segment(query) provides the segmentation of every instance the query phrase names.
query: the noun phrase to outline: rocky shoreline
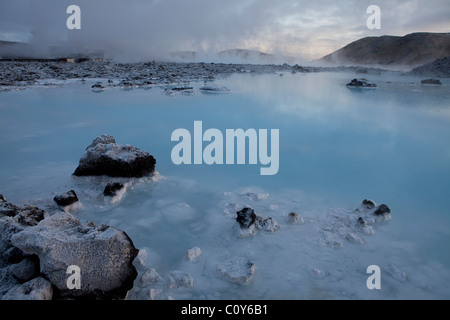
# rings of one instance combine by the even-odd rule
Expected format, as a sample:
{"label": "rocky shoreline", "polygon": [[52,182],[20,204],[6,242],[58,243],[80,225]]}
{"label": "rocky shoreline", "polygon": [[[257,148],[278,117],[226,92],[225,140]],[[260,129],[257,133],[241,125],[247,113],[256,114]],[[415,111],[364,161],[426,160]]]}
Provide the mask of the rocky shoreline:
{"label": "rocky shoreline", "polygon": [[[121,63],[110,61],[74,63],[55,61],[20,61],[0,60],[0,91],[8,91],[14,88],[18,89],[36,85],[57,85],[59,81],[75,80],[83,82],[89,81],[99,81],[91,86],[93,92],[101,92],[107,88],[120,88],[124,89],[141,88],[149,88],[153,86],[173,86],[165,89],[170,93],[178,92],[189,93],[193,88],[189,85],[191,81],[197,81],[212,82],[218,78],[240,73],[259,74],[269,74],[325,72],[351,72],[356,74],[373,75],[379,75],[385,73],[411,76],[424,76],[442,78],[450,78],[449,58],[447,57],[407,72],[393,71],[374,67],[348,66],[326,67],[290,65],[286,64],[280,65],[205,63],[159,62]],[[206,85],[200,90],[207,93],[215,91],[213,87]]]}
{"label": "rocky shoreline", "polygon": [[[108,86],[124,88],[145,87],[156,85],[182,85],[194,81],[213,81],[219,77],[240,73],[262,74],[267,73],[299,73],[341,71],[348,71],[360,74],[380,74],[388,71],[383,69],[368,67],[322,67],[291,65],[286,64],[278,65],[236,64],[212,63],[177,63],[165,62],[119,63],[110,61],[73,63],[50,61],[43,62],[39,61],[0,61],[0,87],[25,87],[35,85],[46,81],[59,80],[71,80],[108,79]],[[100,83],[93,86],[93,90],[101,90],[106,87]]]}

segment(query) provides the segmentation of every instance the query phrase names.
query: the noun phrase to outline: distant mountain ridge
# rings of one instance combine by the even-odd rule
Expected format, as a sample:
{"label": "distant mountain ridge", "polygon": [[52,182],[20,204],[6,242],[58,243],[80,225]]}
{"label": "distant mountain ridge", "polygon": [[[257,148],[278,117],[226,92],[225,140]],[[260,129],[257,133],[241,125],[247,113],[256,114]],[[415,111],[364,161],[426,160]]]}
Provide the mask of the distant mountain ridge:
{"label": "distant mountain ridge", "polygon": [[350,65],[357,66],[361,65],[400,66],[416,67],[450,55],[450,33],[413,33],[402,37],[398,36],[392,36],[368,37],[357,40],[334,52],[318,60],[320,62],[335,65]]}

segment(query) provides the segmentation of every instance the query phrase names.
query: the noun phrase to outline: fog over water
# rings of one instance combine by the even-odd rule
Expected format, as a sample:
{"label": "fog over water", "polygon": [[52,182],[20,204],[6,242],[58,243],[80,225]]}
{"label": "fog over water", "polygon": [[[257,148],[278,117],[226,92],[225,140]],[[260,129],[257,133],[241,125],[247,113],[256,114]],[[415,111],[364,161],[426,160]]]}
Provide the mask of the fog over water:
{"label": "fog over water", "polygon": [[[311,1],[232,0],[228,1],[185,0],[134,0],[130,1],[104,0],[91,1],[83,0],[48,0],[44,1],[22,0],[7,0],[0,3],[0,40],[32,43],[32,49],[26,53],[45,57],[50,51],[49,46],[58,47],[58,52],[63,53],[104,51],[108,57],[129,61],[155,59],[167,59],[168,53],[180,51],[195,51],[200,53],[200,59],[212,59],[211,55],[223,50],[239,48],[249,49],[296,58],[299,63],[319,58],[336,50],[353,41],[367,36],[394,35],[402,36],[414,32],[449,32],[449,9],[446,0],[435,0],[430,6],[428,1],[376,1],[382,12],[382,30],[367,30],[366,21],[369,16],[365,10],[373,3],[349,0],[336,2],[327,0]],[[67,15],[66,10],[69,5],[78,5],[81,9],[81,30],[68,30],[66,26]]]}

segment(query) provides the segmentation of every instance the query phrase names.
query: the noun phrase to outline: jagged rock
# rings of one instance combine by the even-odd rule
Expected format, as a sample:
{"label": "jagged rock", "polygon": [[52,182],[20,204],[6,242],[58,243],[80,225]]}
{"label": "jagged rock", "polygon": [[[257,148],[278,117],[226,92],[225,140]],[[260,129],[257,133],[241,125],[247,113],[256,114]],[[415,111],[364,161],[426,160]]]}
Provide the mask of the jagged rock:
{"label": "jagged rock", "polygon": [[239,224],[241,228],[248,228],[255,223],[256,219],[256,215],[253,209],[248,207],[236,212],[237,216],[236,220]]}
{"label": "jagged rock", "polygon": [[219,274],[229,281],[235,283],[239,283],[241,284],[249,282],[254,273],[255,269],[255,265],[249,259],[237,257],[224,262],[218,265],[217,268]]}
{"label": "jagged rock", "polygon": [[267,232],[274,232],[278,231],[280,227],[279,226],[278,222],[274,219],[270,217],[268,218],[264,218],[260,216],[257,216],[256,223],[256,228]]}
{"label": "jagged rock", "polygon": [[6,202],[6,201],[5,197],[1,194],[0,195],[0,202]]}
{"label": "jagged rock", "polygon": [[[132,286],[137,273],[132,263],[138,252],[131,240],[126,233],[115,228],[103,225],[97,226],[93,223],[84,224],[67,212],[61,212],[45,219],[37,225],[26,229],[12,236],[11,241],[13,245],[28,254],[35,254],[39,256],[41,273],[46,276],[57,289],[61,297],[105,298],[123,297]],[[81,271],[81,289],[71,290],[67,289],[67,268],[72,265],[77,265]]]}
{"label": "jagged rock", "polygon": [[367,79],[362,78],[360,79],[356,79],[350,80],[352,81],[345,86],[351,87],[366,88],[372,88],[377,87],[377,85],[368,81]]}
{"label": "jagged rock", "polygon": [[42,277],[37,277],[23,284],[16,285],[7,292],[2,298],[4,300],[51,300],[53,295],[53,288],[51,283]]}
{"label": "jagged rock", "polygon": [[33,226],[39,223],[39,221],[43,220],[44,218],[45,211],[33,206],[25,205],[21,206],[17,206],[8,202],[0,202],[0,216],[4,216],[13,217],[13,220],[18,223],[25,226]]}
{"label": "jagged rock", "polygon": [[87,150],[94,147],[98,144],[115,144],[116,142],[115,138],[113,136],[105,134],[94,139],[91,145],[90,145],[85,149]]}
{"label": "jagged rock", "polygon": [[181,271],[171,271],[167,276],[167,288],[169,289],[184,288],[188,288],[193,286],[194,281],[193,277],[189,274]]}
{"label": "jagged rock", "polygon": [[201,249],[197,247],[195,247],[193,248],[188,250],[187,253],[187,258],[189,261],[193,261],[197,259],[201,254]]}
{"label": "jagged rock", "polygon": [[235,213],[237,214],[236,220],[240,226],[240,236],[247,236],[255,234],[255,229],[261,230],[269,232],[275,232],[279,229],[279,225],[277,221],[270,217],[265,219],[262,215],[257,215],[252,208],[247,207]]}
{"label": "jagged rock", "polygon": [[105,175],[113,177],[141,177],[148,176],[154,173],[156,161],[149,153],[129,145],[120,145],[115,143],[113,137],[106,135],[96,138],[93,142],[86,150],[81,158],[78,166],[74,173],[75,176],[98,176]]}
{"label": "jagged rock", "polygon": [[53,199],[59,206],[64,207],[69,206],[79,201],[79,200],[75,191],[73,190],[71,190],[65,193],[54,197],[54,199]]}

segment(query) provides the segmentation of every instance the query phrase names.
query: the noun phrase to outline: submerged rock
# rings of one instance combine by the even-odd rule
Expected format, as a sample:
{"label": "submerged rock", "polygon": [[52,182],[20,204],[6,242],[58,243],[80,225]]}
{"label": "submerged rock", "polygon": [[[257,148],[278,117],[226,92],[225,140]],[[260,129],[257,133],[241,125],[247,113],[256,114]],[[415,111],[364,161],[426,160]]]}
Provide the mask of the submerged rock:
{"label": "submerged rock", "polygon": [[154,174],[156,161],[155,158],[148,153],[130,145],[120,145],[115,143],[115,140],[112,136],[104,135],[95,139],[92,144],[88,147],[80,160],[79,165],[73,174],[76,176],[97,176],[106,175],[112,177],[125,177],[129,178],[134,177],[138,178]]}
{"label": "submerged rock", "polygon": [[190,261],[195,261],[201,254],[201,249],[197,247],[194,247],[194,248],[187,250],[187,259]]}
{"label": "submerged rock", "polygon": [[245,258],[237,257],[224,262],[218,265],[217,269],[220,275],[230,282],[242,284],[249,282],[253,275],[255,270],[255,266],[253,262]]}
{"label": "submerged rock", "polygon": [[64,207],[69,206],[79,201],[77,195],[74,190],[71,190],[65,193],[54,197],[54,199],[53,199],[59,206]]}
{"label": "submerged rock", "polygon": [[[13,245],[27,254],[34,254],[38,256],[40,261],[40,272],[56,287],[59,296],[75,298],[79,297],[88,298],[122,298],[132,286],[134,280],[137,276],[137,272],[132,263],[138,252],[131,240],[125,232],[105,225],[97,226],[93,223],[84,224],[67,212],[61,212],[45,219],[37,225],[26,229],[12,236],[11,241]],[[81,271],[81,289],[70,290],[67,286],[67,268],[73,265],[78,266]]]}
{"label": "submerged rock", "polygon": [[188,288],[193,286],[194,281],[193,277],[189,274],[185,272],[179,271],[171,271],[167,276],[167,288],[170,289],[184,288]]}
{"label": "submerged rock", "polygon": [[368,88],[373,88],[377,87],[377,85],[368,81],[367,79],[362,78],[360,79],[356,79],[350,80],[352,81],[345,86],[349,87]]}
{"label": "submerged rock", "polygon": [[305,223],[304,218],[297,213],[295,212],[290,212],[288,215],[288,222],[291,224],[303,224]]}
{"label": "submerged rock", "polygon": [[98,93],[98,92],[102,92],[105,88],[102,84],[101,82],[95,84],[91,86],[93,87],[91,87],[93,92]]}
{"label": "submerged rock", "polygon": [[118,193],[124,189],[125,189],[125,186],[122,184],[117,182],[115,183],[108,183],[104,190],[103,195],[106,196],[113,197],[117,195]]}
{"label": "submerged rock", "polygon": [[260,216],[257,216],[257,220],[256,225],[257,229],[262,230],[268,232],[275,232],[279,230],[279,225],[277,221],[271,217],[267,218],[264,218]]}
{"label": "submerged rock", "polygon": [[163,283],[163,279],[162,278],[154,268],[148,268],[140,277],[139,285],[142,287],[147,287]]}
{"label": "submerged rock", "polygon": [[441,81],[438,79],[424,79],[426,80],[422,80],[421,83],[423,84],[427,84],[442,85]]}
{"label": "submerged rock", "polygon": [[206,93],[222,93],[231,91],[226,87],[223,87],[215,85],[206,85],[200,88],[200,90],[201,92]]}

